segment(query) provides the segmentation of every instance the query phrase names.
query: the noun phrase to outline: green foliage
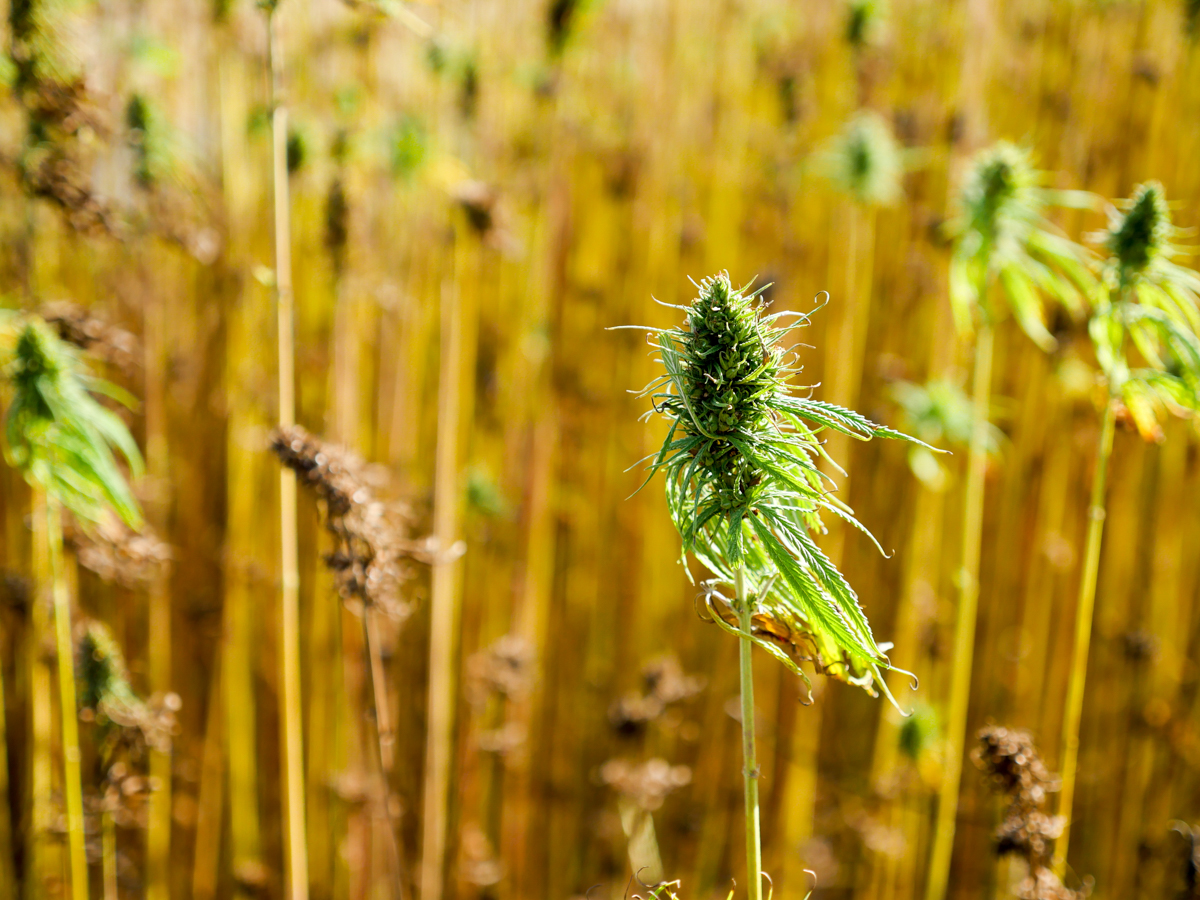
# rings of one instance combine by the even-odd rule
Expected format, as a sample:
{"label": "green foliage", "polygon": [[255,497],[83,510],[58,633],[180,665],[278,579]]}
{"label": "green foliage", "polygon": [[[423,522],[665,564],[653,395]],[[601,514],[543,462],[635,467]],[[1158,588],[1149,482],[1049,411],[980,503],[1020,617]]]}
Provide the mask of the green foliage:
{"label": "green foliage", "polygon": [[[754,610],[795,633],[807,635],[816,648],[820,669],[872,691],[880,667],[888,666],[883,647],[876,642],[852,588],[812,538],[811,531],[823,531],[822,511],[865,531],[845,504],[835,498],[816,462],[825,455],[820,435],[826,428],[865,441],[877,436],[920,442],[870,421],[854,411],[790,393],[788,381],[795,372],[793,354],[782,344],[790,329],[782,323],[790,317],[806,324],[806,315],[790,312],[762,315],[757,293],[733,289],[725,273],[701,281],[698,296],[686,310],[686,327],[651,331],[666,372],[642,391],[670,424],[662,449],[651,458],[647,480],[659,471],[665,473],[668,508],[683,541],[683,553],[691,552],[727,585],[743,568]],[[803,677],[799,664],[770,641],[755,635],[754,641]],[[714,622],[731,629],[718,615]]]}
{"label": "green foliage", "polygon": [[[970,443],[972,428],[972,409],[971,400],[958,385],[950,381],[939,379],[920,385],[900,380],[891,386],[892,397],[902,409],[904,430],[931,444],[965,447]],[[941,490],[946,483],[946,472],[936,455],[923,446],[915,445],[909,449],[909,467],[930,489]],[[990,454],[998,451],[1002,434],[999,429],[988,423],[984,450]]]}
{"label": "green foliage", "polygon": [[76,650],[76,675],[79,686],[78,705],[95,710],[101,724],[141,717],[145,704],[136,694],[131,686],[124,658],[118,643],[106,626],[96,620],[89,620],[82,627]]}
{"label": "green foliage", "polygon": [[299,172],[308,160],[309,154],[309,140],[305,130],[298,128],[291,128],[287,136],[286,147],[286,162],[288,174],[293,175]]}
{"label": "green foliage", "polygon": [[390,143],[391,168],[394,175],[403,180],[411,178],[424,162],[428,151],[428,135],[421,120],[411,115],[403,115],[396,125]]}
{"label": "green foliage", "polygon": [[87,374],[74,348],[59,339],[43,321],[29,316],[20,327],[12,354],[4,369],[12,393],[5,420],[5,456],[9,464],[19,469],[29,483],[39,488],[82,519],[95,522],[110,507],[131,527],[141,526],[140,509],[114,457],[114,447],[124,458],[135,476],[141,473],[141,456],[122,419],[96,401],[94,392],[127,402],[131,399],[115,386]]}
{"label": "green foliage", "polygon": [[176,181],[182,178],[175,138],[161,110],[144,94],[134,92],[126,105],[125,122],[128,133],[128,141],[134,153],[134,175],[140,185],[147,188],[158,186],[168,181]]}
{"label": "green foliage", "polygon": [[903,151],[896,143],[887,122],[878,114],[870,111],[863,111],[856,114],[841,132],[817,158],[818,171],[825,176],[840,190],[848,194],[857,202],[865,206],[882,206],[891,204],[901,196],[904,167]]}
{"label": "green foliage", "polygon": [[1075,316],[1082,312],[1085,299],[1093,293],[1095,284],[1085,249],[1061,234],[1044,217],[1051,206],[1082,208],[1093,206],[1092,196],[1084,192],[1054,190],[1044,187],[1046,175],[1033,167],[1029,152],[1005,141],[982,151],[974,158],[958,198],[958,212],[949,229],[956,240],[950,266],[950,295],[956,323],[961,333],[972,334],[977,317],[990,324],[996,318],[989,297],[996,286],[1023,330],[1039,347],[1050,351],[1057,343],[1047,329],[1043,297],[1059,304]]}
{"label": "green foliage", "polygon": [[466,497],[468,508],[486,518],[495,518],[507,513],[508,505],[502,492],[489,472],[484,467],[474,466],[467,472]]}
{"label": "green foliage", "polygon": [[846,13],[845,38],[854,50],[860,50],[879,41],[885,28],[887,8],[884,0],[848,0]]}
{"label": "green foliage", "polygon": [[[1200,409],[1200,280],[1196,272],[1173,261],[1183,252],[1171,241],[1179,232],[1173,225],[1161,185],[1153,182],[1139,186],[1130,200],[1109,211],[1109,228],[1097,237],[1109,254],[1103,268],[1106,294],[1089,323],[1089,334],[1111,395],[1123,401],[1143,437],[1158,440],[1161,436],[1160,420],[1168,413],[1188,416]],[[1138,367],[1128,361],[1127,337],[1147,365]]]}
{"label": "green foliage", "polygon": [[938,744],[941,728],[937,711],[927,704],[916,704],[912,714],[901,723],[898,736],[900,750],[906,758],[916,763]]}

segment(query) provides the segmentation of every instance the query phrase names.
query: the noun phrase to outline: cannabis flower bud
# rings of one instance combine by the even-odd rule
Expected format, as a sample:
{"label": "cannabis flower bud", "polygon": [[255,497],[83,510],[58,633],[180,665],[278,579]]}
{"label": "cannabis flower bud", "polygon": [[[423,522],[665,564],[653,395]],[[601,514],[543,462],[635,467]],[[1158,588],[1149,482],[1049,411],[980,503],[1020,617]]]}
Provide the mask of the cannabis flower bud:
{"label": "cannabis flower bud", "polygon": [[[865,441],[876,436],[915,440],[835,405],[792,395],[787,382],[796,371],[794,356],[783,342],[791,328],[782,324],[788,317],[805,324],[807,316],[791,311],[761,316],[760,293],[733,288],[726,273],[701,280],[698,297],[686,308],[686,326],[675,330],[648,329],[666,371],[642,392],[670,424],[665,442],[650,464],[650,474],[665,472],[668,505],[684,546],[717,575],[717,582],[732,584],[739,573],[749,583],[755,617],[773,623],[769,628],[755,629],[752,640],[803,677],[797,659],[766,637],[765,633],[808,634],[815,651],[807,660],[817,669],[871,689],[873,678],[887,661],[850,586],[809,534],[822,529],[820,512],[828,512],[862,529],[847,506],[832,497],[816,462],[825,453],[818,433],[828,428]],[[725,600],[710,584],[707,599],[713,622],[729,631],[738,632],[720,613]]]}

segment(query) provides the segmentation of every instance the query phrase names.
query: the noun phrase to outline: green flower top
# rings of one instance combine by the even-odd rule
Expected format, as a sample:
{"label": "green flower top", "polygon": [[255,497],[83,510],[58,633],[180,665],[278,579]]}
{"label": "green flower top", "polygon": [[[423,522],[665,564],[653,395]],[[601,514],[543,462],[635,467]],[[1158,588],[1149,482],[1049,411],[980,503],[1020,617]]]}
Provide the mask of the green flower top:
{"label": "green flower top", "polygon": [[[1162,439],[1161,420],[1169,413],[1191,416],[1200,408],[1200,274],[1173,261],[1184,253],[1173,241],[1180,231],[1171,222],[1169,207],[1160,184],[1152,182],[1138,186],[1132,198],[1109,209],[1109,228],[1094,237],[1109,254],[1102,268],[1104,287],[1088,330],[1111,397],[1119,398],[1128,409],[1140,433],[1147,439]],[[1128,357],[1126,337],[1130,340],[1146,366],[1132,365]]]}
{"label": "green flower top", "polygon": [[115,511],[130,527],[140,527],[142,519],[138,505],[114,455],[114,449],[124,458],[135,477],[141,473],[142,463],[138,448],[121,418],[95,400],[94,392],[131,404],[133,399],[116,386],[87,374],[76,349],[58,338],[42,320],[29,317],[19,324],[10,360],[4,368],[12,391],[5,422],[5,458],[31,482],[83,520],[97,521],[107,508]]}
{"label": "green flower top", "polygon": [[905,165],[905,153],[897,144],[885,119],[876,113],[864,110],[854,116],[839,135],[817,156],[817,171],[824,175],[839,189],[864,206],[886,206],[896,201],[902,194],[902,181]]}
{"label": "green flower top", "polygon": [[1057,344],[1047,328],[1042,297],[1052,299],[1076,316],[1082,312],[1085,300],[1094,290],[1095,280],[1089,268],[1087,251],[1057,231],[1044,217],[1051,206],[1085,208],[1093,205],[1092,194],[1076,191],[1056,191],[1043,186],[1048,177],[1033,167],[1029,152],[1010,143],[1001,142],[980,152],[973,160],[957,200],[958,212],[948,227],[955,241],[950,268],[950,296],[957,326],[962,333],[972,333],[977,317],[988,323],[996,318],[990,303],[991,288],[996,284],[1023,331],[1043,349],[1050,350]]}
{"label": "green flower top", "polygon": [[663,471],[670,514],[683,539],[683,552],[691,552],[717,576],[707,587],[707,603],[716,623],[736,632],[722,611],[732,607],[715,585],[732,583],[737,569],[742,568],[754,609],[755,641],[803,677],[800,662],[873,691],[881,668],[888,667],[884,645],[877,643],[853,589],[812,538],[811,531],[823,531],[821,513],[829,513],[866,532],[848,507],[831,494],[833,487],[816,462],[826,454],[819,434],[827,428],[865,441],[878,435],[921,443],[844,408],[793,394],[787,382],[796,371],[794,354],[784,343],[792,319],[805,324],[806,315],[789,312],[763,315],[759,294],[733,288],[726,274],[718,274],[699,283],[699,296],[686,308],[686,325],[673,329],[648,329],[666,371],[642,392],[670,425],[662,448],[649,459],[650,475]]}

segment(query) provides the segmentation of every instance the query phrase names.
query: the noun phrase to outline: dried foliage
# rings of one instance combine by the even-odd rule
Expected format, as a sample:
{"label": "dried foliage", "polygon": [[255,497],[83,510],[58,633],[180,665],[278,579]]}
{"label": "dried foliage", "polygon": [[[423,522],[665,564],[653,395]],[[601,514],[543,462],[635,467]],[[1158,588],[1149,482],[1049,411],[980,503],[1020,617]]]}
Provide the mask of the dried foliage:
{"label": "dried foliage", "polygon": [[64,541],[73,549],[80,565],[93,572],[106,582],[115,583],[130,589],[143,588],[150,584],[172,558],[172,548],[146,526],[139,532],[130,528],[113,515],[103,516],[92,528],[83,528],[69,524],[64,529]]}
{"label": "dried foliage", "polygon": [[76,303],[64,299],[45,303],[38,312],[42,318],[55,329],[61,339],[116,367],[126,374],[131,374],[136,370],[139,356],[139,345],[136,337],[130,332],[112,324]]}
{"label": "dried foliage", "polygon": [[291,426],[272,434],[271,447],[283,464],[296,472],[302,484],[314,491],[324,504],[325,524],[335,543],[334,550],[326,556],[326,563],[334,574],[338,592],[345,603],[352,605],[373,606],[394,619],[405,620],[411,612],[411,605],[402,593],[411,573],[408,563],[420,550],[406,538],[407,521],[400,507],[377,499],[369,482],[368,468],[361,458],[345,448],[319,440],[299,426]]}
{"label": "dried foliage", "polygon": [[519,698],[527,694],[533,683],[536,660],[535,649],[529,641],[519,635],[511,634],[500,638],[490,646],[471,655],[466,663],[465,691],[468,701],[474,706],[482,706],[491,696],[498,695],[508,698]]}
{"label": "dried foliage", "polygon": [[685,674],[675,655],[665,655],[648,663],[642,670],[643,691],[633,692],[615,701],[609,708],[608,717],[614,729],[621,733],[632,734],[641,732],[648,723],[661,717],[671,705],[691,698],[704,689],[706,681],[703,677]]}
{"label": "dried foliage", "polygon": [[1026,862],[1029,872],[1018,888],[1020,900],[1078,900],[1083,894],[1065,887],[1050,867],[1054,840],[1062,834],[1065,821],[1062,816],[1050,816],[1043,811],[1049,793],[1058,790],[1059,780],[1049,772],[1027,732],[989,725],[978,733],[979,745],[972,753],[972,759],[989,780],[994,791],[1008,799],[1009,807],[994,836],[997,854],[1018,856]]}
{"label": "dried foliage", "polygon": [[604,763],[600,771],[601,781],[632,801],[640,808],[647,811],[654,811],[661,807],[667,796],[673,791],[690,783],[692,779],[692,771],[688,766],[680,765],[673,766],[662,758],[653,758],[643,763],[637,764],[624,759],[613,759]]}

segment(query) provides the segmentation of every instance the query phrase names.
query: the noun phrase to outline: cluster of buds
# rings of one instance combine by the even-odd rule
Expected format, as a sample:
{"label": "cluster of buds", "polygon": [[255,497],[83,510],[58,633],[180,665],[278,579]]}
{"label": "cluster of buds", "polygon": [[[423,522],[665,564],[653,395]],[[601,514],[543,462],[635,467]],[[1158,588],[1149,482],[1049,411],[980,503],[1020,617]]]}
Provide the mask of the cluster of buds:
{"label": "cluster of buds", "polygon": [[692,771],[688,766],[682,765],[673,766],[662,758],[654,758],[640,764],[622,759],[612,759],[604,763],[599,771],[601,781],[635,803],[640,809],[651,812],[660,808],[668,795],[675,790],[689,784],[692,779]]}
{"label": "cluster of buds", "polygon": [[1009,809],[994,835],[998,854],[1019,856],[1026,861],[1029,871],[1017,890],[1021,900],[1078,900],[1080,894],[1064,886],[1050,866],[1054,840],[1061,835],[1065,822],[1061,816],[1050,816],[1044,812],[1047,795],[1059,788],[1058,778],[1049,772],[1027,732],[989,725],[978,733],[979,746],[971,753],[974,763],[988,778],[994,790],[1009,799]]}
{"label": "cluster of buds", "polygon": [[180,707],[180,698],[174,692],[147,702],[139,697],[131,686],[123,654],[116,640],[106,626],[93,619],[80,623],[76,645],[76,673],[79,684],[80,719],[100,726],[104,742],[102,756],[112,759],[117,749],[124,749],[131,758],[142,757],[146,748],[167,752],[170,748],[172,735],[176,728],[175,715]]}
{"label": "cluster of buds", "polygon": [[633,692],[615,701],[609,708],[608,717],[613,728],[620,733],[633,734],[641,732],[649,722],[659,718],[673,705],[695,696],[705,687],[705,679],[700,676],[689,675],[685,673],[676,657],[668,655],[652,661],[642,669],[643,691]]}
{"label": "cluster of buds", "polygon": [[373,606],[394,619],[404,620],[412,610],[403,596],[401,589],[411,574],[407,562],[417,551],[406,539],[406,519],[397,507],[377,499],[368,482],[368,467],[359,457],[347,449],[321,441],[299,426],[291,426],[273,433],[270,447],[285,465],[297,473],[301,483],[314,491],[325,506],[325,526],[334,539],[335,547],[325,560],[334,575],[339,595],[348,605]]}
{"label": "cluster of buds", "polygon": [[139,532],[130,528],[115,516],[105,515],[90,528],[85,529],[69,524],[64,531],[65,542],[74,550],[78,563],[107,582],[131,589],[145,587],[155,579],[172,557],[171,548],[146,526]]}
{"label": "cluster of buds", "polygon": [[106,321],[80,305],[66,300],[59,300],[44,304],[39,312],[42,318],[56,330],[61,339],[82,349],[129,375],[135,370],[138,353],[138,342],[133,334]]}
{"label": "cluster of buds", "polygon": [[466,662],[465,693],[472,706],[482,706],[492,695],[499,695],[509,698],[518,698],[527,694],[533,681],[536,656],[534,647],[526,638],[511,634],[503,636],[486,648],[471,655]]}

